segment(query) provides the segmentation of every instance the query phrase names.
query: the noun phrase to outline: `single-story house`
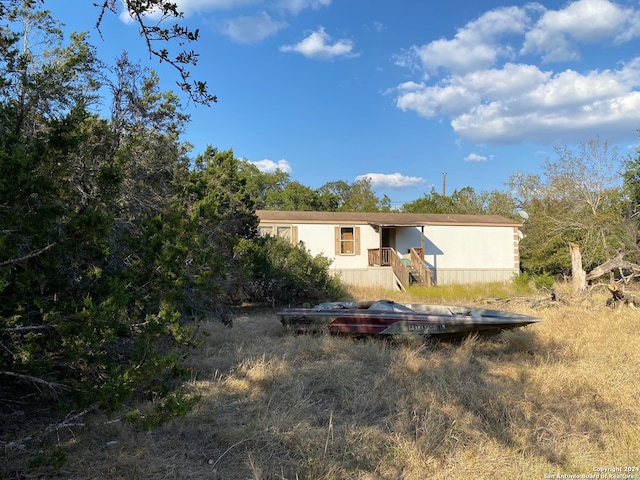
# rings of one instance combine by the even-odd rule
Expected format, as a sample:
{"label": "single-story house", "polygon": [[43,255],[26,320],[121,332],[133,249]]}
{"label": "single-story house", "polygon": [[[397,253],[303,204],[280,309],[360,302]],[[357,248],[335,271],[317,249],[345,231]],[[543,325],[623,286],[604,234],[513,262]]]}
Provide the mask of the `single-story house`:
{"label": "single-story house", "polygon": [[257,210],[260,234],[288,238],[294,244],[302,243],[314,256],[320,254],[332,260],[331,269],[334,274],[339,275],[344,283],[398,288],[415,283],[444,285],[511,280],[519,271],[519,244],[521,223],[501,216],[486,215],[338,212],[289,211]]}

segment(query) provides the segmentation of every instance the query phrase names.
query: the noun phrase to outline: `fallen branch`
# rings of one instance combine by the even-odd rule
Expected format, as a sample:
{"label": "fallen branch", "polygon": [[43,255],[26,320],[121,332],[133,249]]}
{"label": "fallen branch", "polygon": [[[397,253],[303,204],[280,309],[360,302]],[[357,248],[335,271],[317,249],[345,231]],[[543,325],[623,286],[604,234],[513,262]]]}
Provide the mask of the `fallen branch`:
{"label": "fallen branch", "polygon": [[545,288],[541,288],[539,292],[542,295],[537,295],[534,297],[522,296],[524,297],[493,298],[488,298],[484,300],[486,303],[493,304],[500,304],[504,305],[509,304],[522,304],[527,305],[533,308],[560,306],[560,304],[568,304],[567,300],[559,295],[556,291]]}
{"label": "fallen branch", "polygon": [[[68,414],[63,421],[57,424],[50,425],[37,435],[44,436],[53,432],[58,431],[64,428],[79,427],[84,427],[85,423],[78,423],[77,420],[87,414],[90,410],[85,410],[76,414]],[[8,442],[0,441],[0,446],[6,449],[24,449],[26,443],[34,439],[34,435],[28,435],[28,436]]]}
{"label": "fallen branch", "polygon": [[619,252],[615,257],[607,261],[590,271],[586,276],[586,281],[591,281],[614,270],[621,270],[619,271],[628,270],[632,272],[632,275],[640,275],[640,265],[623,260],[624,252]]}

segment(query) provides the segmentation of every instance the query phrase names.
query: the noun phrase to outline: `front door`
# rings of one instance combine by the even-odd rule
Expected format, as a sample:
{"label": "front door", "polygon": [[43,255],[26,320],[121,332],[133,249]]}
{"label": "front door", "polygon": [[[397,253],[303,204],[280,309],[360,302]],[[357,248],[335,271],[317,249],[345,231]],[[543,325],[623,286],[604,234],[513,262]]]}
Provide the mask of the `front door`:
{"label": "front door", "polygon": [[382,227],[381,244],[382,248],[393,248],[395,251],[396,235],[396,229],[394,228]]}

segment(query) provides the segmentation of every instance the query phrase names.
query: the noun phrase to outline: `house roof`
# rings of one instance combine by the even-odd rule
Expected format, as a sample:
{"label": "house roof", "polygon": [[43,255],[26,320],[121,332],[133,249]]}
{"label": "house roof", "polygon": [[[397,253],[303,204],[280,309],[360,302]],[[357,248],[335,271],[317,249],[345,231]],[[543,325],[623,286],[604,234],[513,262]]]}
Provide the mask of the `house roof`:
{"label": "house roof", "polygon": [[469,215],[447,214],[435,214],[384,212],[328,212],[257,210],[256,214],[262,222],[283,223],[344,224],[368,224],[378,226],[426,226],[431,225],[506,226],[521,227],[522,223],[502,216],[494,215]]}

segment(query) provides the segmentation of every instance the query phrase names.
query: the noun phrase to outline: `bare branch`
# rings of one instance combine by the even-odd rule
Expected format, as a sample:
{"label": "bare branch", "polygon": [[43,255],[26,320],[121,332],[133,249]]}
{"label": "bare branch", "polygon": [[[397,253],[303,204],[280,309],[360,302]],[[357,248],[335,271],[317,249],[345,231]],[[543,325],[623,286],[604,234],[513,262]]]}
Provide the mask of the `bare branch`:
{"label": "bare branch", "polygon": [[57,328],[57,324],[53,324],[49,325],[36,325],[16,327],[9,327],[0,329],[0,331],[11,333],[16,333],[29,332],[41,330],[46,330],[52,328]]}
{"label": "bare branch", "polygon": [[37,386],[43,386],[49,388],[53,390],[70,390],[69,386],[56,382],[52,382],[36,377],[28,375],[25,375],[7,371],[0,371],[0,375],[10,376],[18,379],[24,381],[34,384]]}
{"label": "bare branch", "polygon": [[45,247],[18,258],[11,259],[1,262],[0,263],[0,267],[3,266],[19,263],[35,257],[40,255],[45,252],[57,245],[57,242],[53,242],[55,243],[50,244]]}
{"label": "bare branch", "polygon": [[[68,414],[62,422],[48,426],[45,430],[40,433],[40,435],[47,435],[53,432],[58,431],[64,428],[79,427],[85,426],[85,423],[77,423],[77,420],[86,415],[91,410],[85,410],[76,414]],[[34,435],[30,435],[19,439],[8,442],[4,442],[0,441],[0,446],[6,449],[24,449],[26,443],[34,439]]]}

